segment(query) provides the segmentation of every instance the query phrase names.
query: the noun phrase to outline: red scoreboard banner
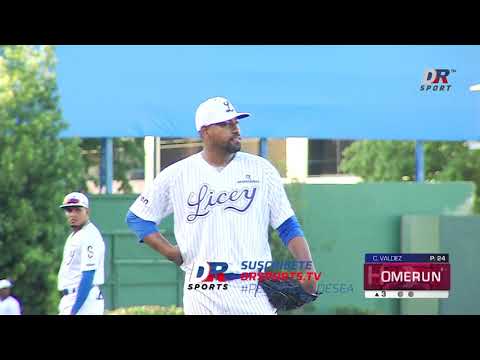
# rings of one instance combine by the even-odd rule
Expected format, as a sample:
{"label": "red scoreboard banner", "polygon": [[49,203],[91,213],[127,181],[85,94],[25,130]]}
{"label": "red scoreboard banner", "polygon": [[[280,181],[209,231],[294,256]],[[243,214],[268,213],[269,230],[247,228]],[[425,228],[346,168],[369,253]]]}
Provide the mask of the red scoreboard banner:
{"label": "red scoreboard banner", "polygon": [[444,299],[449,297],[450,284],[451,278],[451,270],[449,260],[449,255],[445,253],[438,254],[424,253],[397,253],[393,254],[377,253],[370,253],[365,255],[364,272],[364,289],[366,298],[408,298],[412,299],[417,298]]}
{"label": "red scoreboard banner", "polygon": [[422,262],[420,263],[394,262],[388,263],[368,263],[364,264],[364,290],[450,290],[450,263],[428,263]]}

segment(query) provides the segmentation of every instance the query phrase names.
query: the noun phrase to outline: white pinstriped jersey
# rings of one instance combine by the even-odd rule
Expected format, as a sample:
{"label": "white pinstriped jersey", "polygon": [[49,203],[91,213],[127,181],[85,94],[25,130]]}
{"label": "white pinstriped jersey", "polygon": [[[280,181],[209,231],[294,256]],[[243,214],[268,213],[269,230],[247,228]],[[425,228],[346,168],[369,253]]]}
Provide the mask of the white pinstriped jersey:
{"label": "white pinstriped jersey", "polygon": [[8,297],[4,299],[0,299],[0,315],[21,315],[21,309],[20,305],[18,301],[15,297],[11,296],[8,296]]}
{"label": "white pinstriped jersey", "polygon": [[266,160],[261,157],[238,151],[232,161],[221,171],[206,162],[201,153],[197,153],[166,168],[156,177],[152,185],[145,190],[129,208],[139,218],[159,224],[161,220],[173,212],[174,216],[174,234],[184,260],[181,269],[190,273],[193,263],[204,261],[228,262],[229,266],[227,272],[241,273],[241,261],[250,260],[271,260],[271,253],[268,241],[268,224],[276,228],[294,214],[286,194],[278,171]]}
{"label": "white pinstriped jersey", "polygon": [[96,270],[93,281],[93,285],[102,285],[104,282],[104,267],[105,245],[101,233],[93,223],[89,222],[78,231],[69,235],[65,244],[62,263],[58,275],[58,290],[74,288],[78,288],[82,277],[82,271]]}

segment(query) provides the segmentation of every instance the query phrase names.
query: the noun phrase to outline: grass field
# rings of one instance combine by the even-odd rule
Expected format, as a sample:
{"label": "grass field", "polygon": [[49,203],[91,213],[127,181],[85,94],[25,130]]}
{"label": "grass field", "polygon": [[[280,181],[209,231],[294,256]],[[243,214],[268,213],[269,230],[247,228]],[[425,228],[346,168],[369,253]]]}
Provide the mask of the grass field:
{"label": "grass field", "polygon": [[125,308],[120,308],[113,310],[105,312],[105,315],[183,315],[183,308],[174,306],[158,306],[150,305],[148,306],[136,306]]}

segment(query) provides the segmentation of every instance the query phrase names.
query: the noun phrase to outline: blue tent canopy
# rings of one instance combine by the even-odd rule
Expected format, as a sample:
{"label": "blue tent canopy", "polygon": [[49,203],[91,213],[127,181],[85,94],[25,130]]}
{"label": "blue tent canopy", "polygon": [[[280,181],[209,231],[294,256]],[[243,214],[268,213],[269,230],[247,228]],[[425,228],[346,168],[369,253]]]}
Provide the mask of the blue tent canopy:
{"label": "blue tent canopy", "polygon": [[[165,137],[198,137],[193,124],[196,107],[207,98],[214,96],[227,96],[239,111],[251,112],[252,116],[240,122],[243,137],[261,137],[280,138],[294,136],[325,139],[465,140],[480,140],[480,94],[469,91],[470,86],[480,82],[480,46],[199,46],[57,46],[58,65],[57,70],[62,109],[70,127],[62,133],[62,137],[141,137],[149,135]],[[450,91],[419,91],[426,69],[450,69],[447,79]]]}

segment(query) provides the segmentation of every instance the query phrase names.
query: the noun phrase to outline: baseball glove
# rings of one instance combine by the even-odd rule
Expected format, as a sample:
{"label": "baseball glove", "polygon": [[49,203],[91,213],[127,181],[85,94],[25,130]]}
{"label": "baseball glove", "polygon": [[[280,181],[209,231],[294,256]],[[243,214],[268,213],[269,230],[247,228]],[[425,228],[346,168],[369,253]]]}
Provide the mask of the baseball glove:
{"label": "baseball glove", "polygon": [[305,291],[300,282],[295,279],[282,280],[274,279],[264,279],[258,282],[265,292],[271,304],[278,310],[290,310],[298,308],[317,299],[320,293],[311,294]]}

